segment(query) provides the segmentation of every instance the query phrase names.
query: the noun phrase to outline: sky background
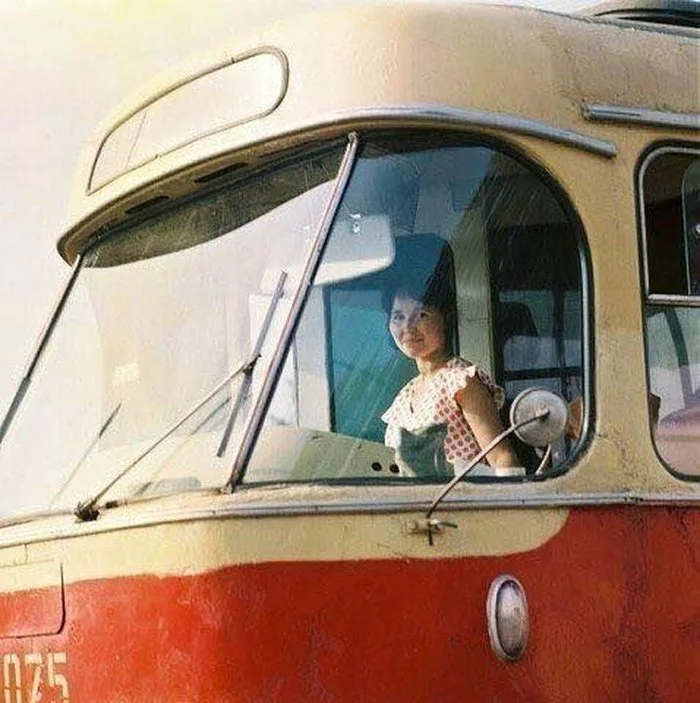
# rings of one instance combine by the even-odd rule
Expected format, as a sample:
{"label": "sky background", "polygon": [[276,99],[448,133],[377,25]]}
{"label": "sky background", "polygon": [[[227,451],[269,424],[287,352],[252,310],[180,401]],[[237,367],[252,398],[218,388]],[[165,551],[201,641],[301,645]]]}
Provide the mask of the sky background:
{"label": "sky background", "polygon": [[[57,254],[54,244],[66,227],[74,175],[81,150],[98,125],[124,99],[159,72],[198,52],[218,47],[258,26],[332,2],[325,0],[0,0],[0,78],[3,90],[0,117],[0,218],[5,256],[0,257],[0,414],[4,414],[69,270]],[[561,12],[595,3],[590,0],[523,0],[511,4],[537,5]]]}

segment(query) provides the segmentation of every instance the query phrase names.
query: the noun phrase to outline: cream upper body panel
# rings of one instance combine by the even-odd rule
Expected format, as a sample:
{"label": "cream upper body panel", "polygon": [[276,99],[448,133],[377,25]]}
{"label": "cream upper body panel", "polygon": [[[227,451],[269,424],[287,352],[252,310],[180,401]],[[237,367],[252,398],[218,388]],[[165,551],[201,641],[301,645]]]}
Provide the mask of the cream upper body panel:
{"label": "cream upper body panel", "polygon": [[[205,163],[204,173],[230,161],[235,152],[271,141],[288,145],[356,125],[378,124],[390,110],[403,109],[398,121],[409,124],[432,112],[435,124],[441,122],[436,112],[452,109],[520,118],[610,142],[624,136],[624,130],[584,119],[584,104],[614,105],[677,113],[698,112],[697,87],[687,66],[697,60],[698,42],[692,32],[673,33],[525,9],[446,2],[416,3],[346,3],[302,16],[291,22],[272,26],[207,56],[197,58],[148,86],[109,118],[86,150],[78,174],[73,205],[73,226],[59,241],[59,250],[70,262],[92,232],[121,218],[126,210],[159,195],[163,188],[176,195],[188,186],[174,177],[150,190],[143,187]],[[283,55],[287,71],[279,103],[270,113],[227,129],[223,128],[159,155],[96,188],[90,184],[99,148],[108,133],[153,98],[219,65],[240,60],[267,46]],[[309,51],[309,37],[314,37],[314,51]],[[232,100],[225,92],[220,100]]]}
{"label": "cream upper body panel", "polygon": [[[671,139],[688,140],[697,134],[692,116],[700,111],[699,97],[693,71],[687,70],[700,52],[698,33],[647,28],[518,8],[482,6],[453,2],[409,3],[379,2],[338,5],[268,29],[232,44],[228,51],[197,60],[148,88],[109,119],[84,157],[75,202],[75,226],[58,244],[63,255],[71,261],[96,229],[124,217],[130,208],[165,193],[172,198],[190,189],[195,178],[245,157],[247,163],[273,148],[301,143],[320,135],[344,134],[351,127],[377,127],[393,115],[391,125],[442,124],[454,127],[458,120],[447,121],[448,110],[510,116],[578,134],[612,146],[612,153],[587,153],[569,145],[466,121],[462,128],[502,137],[553,176],[565,191],[582,222],[591,263],[592,319],[595,354],[594,412],[589,418],[597,429],[595,439],[566,475],[540,484],[501,486],[496,493],[530,499],[579,495],[700,496],[700,484],[677,479],[658,462],[650,434],[646,403],[646,371],[643,346],[637,220],[634,184],[636,163],[651,144]],[[268,115],[210,134],[155,158],[90,191],[89,184],[99,143],[108,131],[154,96],[228,58],[243,56],[261,46],[282,51],[288,63],[288,82],[279,105]],[[585,106],[625,106],[689,119],[686,126],[635,125],[586,119]],[[485,502],[494,499],[493,486],[470,486],[469,494]],[[309,51],[309,37],[314,37],[313,51]],[[636,263],[621,268],[620,261]]]}

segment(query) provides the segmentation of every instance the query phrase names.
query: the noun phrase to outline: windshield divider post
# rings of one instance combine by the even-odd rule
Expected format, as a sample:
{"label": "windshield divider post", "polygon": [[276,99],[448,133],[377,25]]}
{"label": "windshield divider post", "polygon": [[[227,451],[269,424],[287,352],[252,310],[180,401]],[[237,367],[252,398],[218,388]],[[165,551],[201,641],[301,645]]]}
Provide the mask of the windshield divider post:
{"label": "windshield divider post", "polygon": [[0,443],[1,445],[12,421],[31,383],[35,371],[59,319],[78,276],[83,259],[79,253],[74,262],[71,271],[54,307],[51,312],[43,330],[39,337],[35,350],[32,355],[0,427]]}
{"label": "windshield divider post", "polygon": [[229,479],[222,489],[226,492],[232,492],[235,486],[242,478],[274,392],[285,360],[323,254],[333,222],[349,181],[355,162],[359,141],[356,131],[348,134],[348,143],[337,173],[336,178],[304,267],[302,275],[293,299],[278,342],[267,370],[259,393],[248,420],[234,461]]}

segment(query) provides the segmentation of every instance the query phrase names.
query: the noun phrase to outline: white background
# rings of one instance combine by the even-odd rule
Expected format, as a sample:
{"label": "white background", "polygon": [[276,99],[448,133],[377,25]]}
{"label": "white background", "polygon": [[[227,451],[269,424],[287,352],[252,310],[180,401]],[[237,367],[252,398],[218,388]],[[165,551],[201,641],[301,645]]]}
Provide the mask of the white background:
{"label": "white background", "polygon": [[[55,251],[55,243],[66,226],[75,168],[83,146],[98,125],[127,96],[155,74],[199,51],[214,49],[245,36],[251,28],[331,2],[323,0],[0,0],[0,77],[2,88],[0,107],[0,212],[2,252],[0,259],[0,418],[4,413],[69,269]],[[539,5],[559,12],[593,3],[589,0],[523,0],[517,4]]]}

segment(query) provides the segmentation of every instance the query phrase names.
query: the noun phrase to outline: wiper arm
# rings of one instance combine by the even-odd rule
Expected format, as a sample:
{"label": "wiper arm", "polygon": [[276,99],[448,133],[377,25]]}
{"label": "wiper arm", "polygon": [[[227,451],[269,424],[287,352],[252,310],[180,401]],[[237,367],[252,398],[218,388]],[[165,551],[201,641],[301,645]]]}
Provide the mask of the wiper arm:
{"label": "wiper arm", "polygon": [[121,409],[123,403],[120,401],[114,408],[98,431],[95,436],[86,449],[80,459],[76,464],[50,503],[51,508],[64,492],[82,465],[108,429]]}
{"label": "wiper arm", "polygon": [[112,487],[194,415],[238,375],[243,372],[254,362],[250,357],[227,375],[220,383],[192,408],[188,411],[121,471],[110,482],[91,498],[78,504],[73,512],[80,521],[93,521],[98,517],[99,511],[96,506],[98,502]]}
{"label": "wiper arm", "polygon": [[286,279],[288,275],[285,271],[281,271],[274,291],[267,309],[266,314],[251,355],[250,363],[243,369],[244,377],[239,389],[235,402],[230,412],[216,456],[220,458],[225,454],[236,418],[248,393],[252,380],[253,371],[260,355],[279,301],[282,296]]}
{"label": "wiper arm", "polygon": [[[235,403],[229,416],[224,434],[217,452],[219,457],[224,454],[236,417],[246,395],[252,379],[252,373],[259,357],[279,301],[282,296],[287,272],[281,271],[261,328],[254,347],[248,359],[226,376],[217,386],[150,445],[92,498],[78,504],[73,512],[80,521],[92,521],[98,517],[99,511],[96,506],[98,502],[112,487],[194,415],[238,375],[242,373],[245,375]],[[116,414],[118,407],[108,419],[106,425],[101,431],[100,436],[109,425]],[[216,411],[225,405],[223,403]]]}

